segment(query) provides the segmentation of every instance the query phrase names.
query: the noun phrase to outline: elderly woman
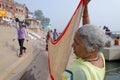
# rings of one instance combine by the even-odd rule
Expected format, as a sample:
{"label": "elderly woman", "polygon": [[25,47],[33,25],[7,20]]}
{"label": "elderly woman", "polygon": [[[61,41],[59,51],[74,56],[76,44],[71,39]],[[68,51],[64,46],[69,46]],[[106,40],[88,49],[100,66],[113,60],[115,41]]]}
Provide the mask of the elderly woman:
{"label": "elderly woman", "polygon": [[[96,26],[92,25],[89,24],[90,22],[88,16],[88,15],[86,16],[88,17],[84,17],[85,19],[83,21],[83,26],[79,28],[76,32],[74,37],[74,41],[72,45],[74,52],[77,57],[77,59],[71,64],[67,67],[63,74],[62,79],[63,80],[104,80],[105,72],[105,62],[104,57],[102,52],[101,52],[107,40],[107,38],[103,30]],[[87,11],[87,6],[86,6],[84,11],[83,16],[87,14],[89,13]],[[87,24],[85,24],[86,22]]]}

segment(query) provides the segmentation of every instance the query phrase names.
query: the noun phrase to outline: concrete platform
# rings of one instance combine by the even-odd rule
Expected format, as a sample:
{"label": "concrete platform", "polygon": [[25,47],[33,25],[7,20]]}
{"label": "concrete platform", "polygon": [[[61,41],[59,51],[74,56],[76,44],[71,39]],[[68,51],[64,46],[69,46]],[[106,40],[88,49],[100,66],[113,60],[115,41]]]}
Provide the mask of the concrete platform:
{"label": "concrete platform", "polygon": [[103,51],[105,58],[105,59],[110,61],[111,60],[120,60],[120,46],[112,46],[108,48],[106,46]]}

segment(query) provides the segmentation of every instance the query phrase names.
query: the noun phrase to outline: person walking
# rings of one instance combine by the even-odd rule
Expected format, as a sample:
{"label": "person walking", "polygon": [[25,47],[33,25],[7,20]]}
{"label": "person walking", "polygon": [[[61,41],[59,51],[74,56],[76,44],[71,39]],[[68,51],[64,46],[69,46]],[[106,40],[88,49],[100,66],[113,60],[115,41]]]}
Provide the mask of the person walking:
{"label": "person walking", "polygon": [[58,34],[56,29],[54,29],[53,34],[53,41],[56,41],[58,38]]}
{"label": "person walking", "polygon": [[19,45],[20,47],[20,51],[19,56],[20,58],[23,54],[23,49],[25,54],[26,51],[26,47],[23,46],[25,38],[26,38],[27,42],[28,41],[27,36],[28,38],[27,32],[25,28],[24,26],[23,28],[23,24],[22,26],[23,22],[19,21],[19,26],[17,27],[15,36],[13,40],[14,41],[16,37],[18,40]]}

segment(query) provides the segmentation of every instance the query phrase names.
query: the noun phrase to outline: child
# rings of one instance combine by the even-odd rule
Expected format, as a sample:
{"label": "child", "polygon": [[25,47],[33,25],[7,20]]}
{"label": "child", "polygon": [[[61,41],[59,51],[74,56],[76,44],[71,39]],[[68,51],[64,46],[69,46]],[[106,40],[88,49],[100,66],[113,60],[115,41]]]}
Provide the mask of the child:
{"label": "child", "polygon": [[[23,46],[24,42],[24,39],[27,38],[27,33],[25,27],[23,27],[22,23],[23,25],[23,22],[19,22],[19,27],[17,27],[16,32],[15,38],[16,37],[17,37],[20,48],[19,58],[20,57],[23,55],[23,49],[24,51],[25,53],[26,51],[26,47]],[[13,42],[15,39],[14,37]],[[26,39],[27,41],[29,40],[27,39]]]}

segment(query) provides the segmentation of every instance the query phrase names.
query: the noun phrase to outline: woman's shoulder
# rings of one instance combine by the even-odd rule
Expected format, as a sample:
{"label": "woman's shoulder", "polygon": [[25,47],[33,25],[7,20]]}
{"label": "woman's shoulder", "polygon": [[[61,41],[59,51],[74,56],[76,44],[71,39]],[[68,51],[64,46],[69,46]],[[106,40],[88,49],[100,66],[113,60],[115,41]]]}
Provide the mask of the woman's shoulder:
{"label": "woman's shoulder", "polygon": [[[85,73],[80,64],[76,63],[77,59],[72,63],[70,64],[64,72],[64,75],[66,75],[70,77],[72,77],[76,80],[80,79],[81,77],[81,80],[86,80],[86,78]],[[79,75],[79,76],[78,77],[78,75]]]}
{"label": "woman's shoulder", "polygon": [[84,60],[80,59],[77,59],[73,61],[67,68],[68,69],[70,69],[73,70],[71,69],[78,70],[82,69],[82,66],[84,66]]}

